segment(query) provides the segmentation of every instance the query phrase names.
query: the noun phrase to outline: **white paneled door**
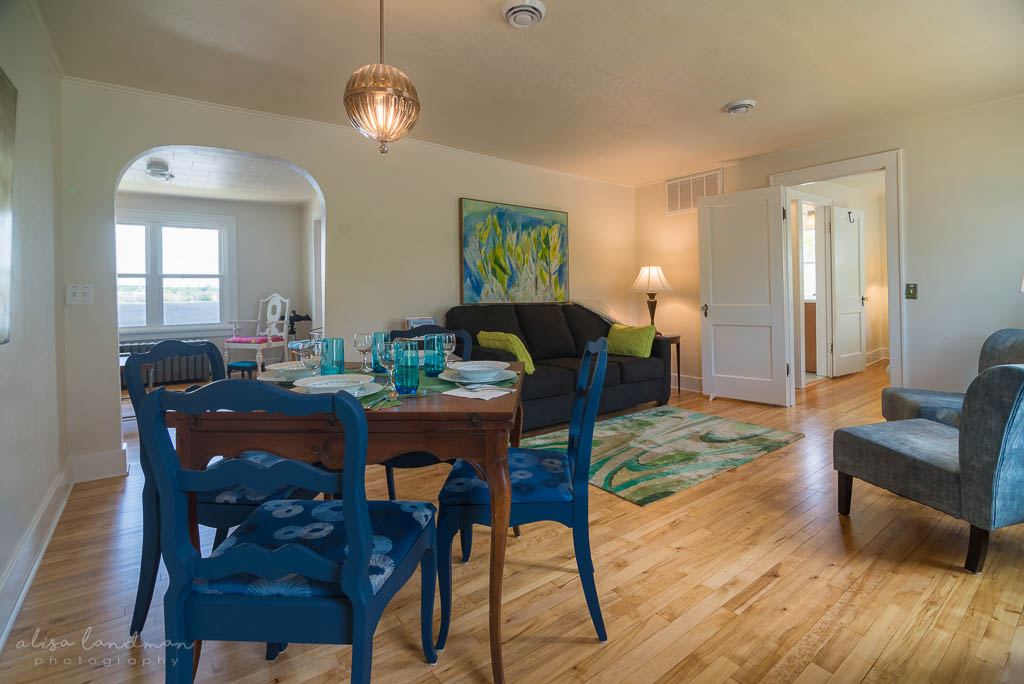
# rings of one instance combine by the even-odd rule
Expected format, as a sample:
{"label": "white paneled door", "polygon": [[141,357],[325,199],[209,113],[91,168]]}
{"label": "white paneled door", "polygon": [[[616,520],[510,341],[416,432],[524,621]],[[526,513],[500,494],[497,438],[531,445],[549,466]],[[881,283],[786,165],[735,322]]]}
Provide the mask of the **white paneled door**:
{"label": "white paneled door", "polygon": [[785,187],[775,187],[704,197],[699,201],[699,230],[703,393],[715,397],[724,397],[787,406],[795,404],[795,390],[790,370],[793,357],[791,278],[791,259],[787,224],[784,218]]}
{"label": "white paneled door", "polygon": [[832,324],[832,345],[833,376],[840,376],[865,370],[866,362],[865,273],[863,211],[835,206],[832,224],[832,269],[833,275]]}

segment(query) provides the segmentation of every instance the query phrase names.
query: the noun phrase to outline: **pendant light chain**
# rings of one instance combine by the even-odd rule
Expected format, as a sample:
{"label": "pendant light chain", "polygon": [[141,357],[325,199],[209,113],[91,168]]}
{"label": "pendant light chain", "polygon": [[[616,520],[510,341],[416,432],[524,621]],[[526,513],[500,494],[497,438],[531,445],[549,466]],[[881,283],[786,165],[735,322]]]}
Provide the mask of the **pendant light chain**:
{"label": "pendant light chain", "polygon": [[379,44],[380,64],[384,64],[384,0],[380,0],[379,17]]}

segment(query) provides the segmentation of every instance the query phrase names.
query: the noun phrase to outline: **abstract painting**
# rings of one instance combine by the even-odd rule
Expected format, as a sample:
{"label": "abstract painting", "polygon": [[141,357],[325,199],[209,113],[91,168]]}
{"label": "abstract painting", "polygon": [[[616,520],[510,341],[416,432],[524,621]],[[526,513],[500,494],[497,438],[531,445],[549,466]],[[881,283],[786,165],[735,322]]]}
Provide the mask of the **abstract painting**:
{"label": "abstract painting", "polygon": [[0,344],[7,344],[10,339],[13,206],[14,140],[14,133],[17,91],[1,69],[0,72]]}
{"label": "abstract painting", "polygon": [[461,262],[461,300],[463,304],[505,302],[568,302],[568,214],[564,212],[462,198],[460,202]]}

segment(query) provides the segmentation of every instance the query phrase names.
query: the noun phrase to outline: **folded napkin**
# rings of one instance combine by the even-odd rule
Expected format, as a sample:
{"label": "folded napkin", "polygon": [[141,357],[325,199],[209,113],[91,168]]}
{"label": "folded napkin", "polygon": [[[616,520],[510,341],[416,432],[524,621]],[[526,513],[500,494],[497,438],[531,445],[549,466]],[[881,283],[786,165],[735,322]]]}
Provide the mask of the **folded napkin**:
{"label": "folded napkin", "polygon": [[510,389],[503,388],[471,390],[463,388],[458,388],[443,392],[444,395],[475,399],[488,400],[498,397],[504,396],[511,393]]}

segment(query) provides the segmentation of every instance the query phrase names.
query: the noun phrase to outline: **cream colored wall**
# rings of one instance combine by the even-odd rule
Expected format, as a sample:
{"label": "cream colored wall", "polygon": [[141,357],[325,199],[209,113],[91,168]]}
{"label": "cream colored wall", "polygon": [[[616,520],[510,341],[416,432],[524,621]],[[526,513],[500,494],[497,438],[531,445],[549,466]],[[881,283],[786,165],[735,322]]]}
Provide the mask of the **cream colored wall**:
{"label": "cream colored wall", "polygon": [[307,170],[321,184],[326,208],[326,333],[350,337],[355,331],[397,328],[407,315],[433,315],[440,320],[445,310],[459,302],[458,198],[464,196],[568,211],[570,296],[603,300],[629,317],[635,315],[636,299],[628,290],[636,271],[636,205],[634,188],[589,180],[414,141],[397,142],[388,156],[381,156],[373,144],[349,129],[67,80],[64,86],[63,130],[65,149],[63,168],[65,282],[95,284],[95,305],[67,310],[67,333],[76,342],[67,348],[67,382],[69,453],[88,464],[95,477],[123,472],[120,442],[116,348],[113,230],[114,190],[120,170],[134,157],[157,145],[188,144],[231,148],[290,160]]}
{"label": "cream colored wall", "polygon": [[[906,383],[910,386],[963,392],[977,371],[978,352],[986,336],[1000,327],[1024,327],[1024,299],[1018,291],[1024,264],[1024,218],[1018,199],[1024,178],[1024,97],[1020,96],[868,131],[818,144],[746,159],[725,168],[724,190],[730,192],[766,186],[771,174],[894,149],[903,149],[904,282],[919,283],[919,299],[905,301]],[[638,189],[638,251],[642,260],[675,259],[678,265],[673,272],[666,271],[682,300],[659,312],[659,324],[685,332],[683,368],[700,369],[697,262],[676,254],[677,243],[695,244],[696,217],[665,217],[660,184]]]}
{"label": "cream colored wall", "polygon": [[62,365],[63,334],[56,320],[60,292],[55,289],[56,246],[59,216],[57,190],[60,90],[58,75],[27,3],[0,3],[0,66],[18,91],[15,131],[13,206],[13,261],[10,342],[0,346],[0,433],[3,437],[0,452],[0,588],[4,588],[0,608],[9,609],[8,599],[15,599],[20,587],[4,587],[13,559],[59,483],[66,464],[61,445],[62,408],[58,396],[59,375]]}
{"label": "cream colored wall", "polygon": [[[800,186],[800,190],[832,199],[836,205],[850,209],[858,209],[864,212],[865,254],[865,294],[868,300],[865,306],[866,330],[866,340],[869,362],[888,357],[888,325],[885,223],[885,201],[884,194],[870,192],[835,182],[823,181]],[[843,218],[837,215],[835,221]]]}
{"label": "cream colored wall", "polygon": [[165,211],[198,214],[231,216],[236,219],[237,291],[237,313],[239,319],[255,319],[260,299],[274,292],[289,298],[291,309],[307,314],[310,310],[307,291],[303,279],[305,252],[302,205],[175,197],[119,192],[117,196],[117,209]]}
{"label": "cream colored wall", "polygon": [[[698,236],[697,210],[667,214],[664,183],[657,183],[639,187],[636,194],[637,200],[638,243],[637,252],[638,265],[660,265],[673,290],[659,293],[655,321],[659,331],[681,333],[682,388],[699,391],[701,371],[700,349],[701,345]],[[639,295],[639,316],[642,320],[646,315],[645,295]],[[671,382],[677,382],[674,374]]]}

